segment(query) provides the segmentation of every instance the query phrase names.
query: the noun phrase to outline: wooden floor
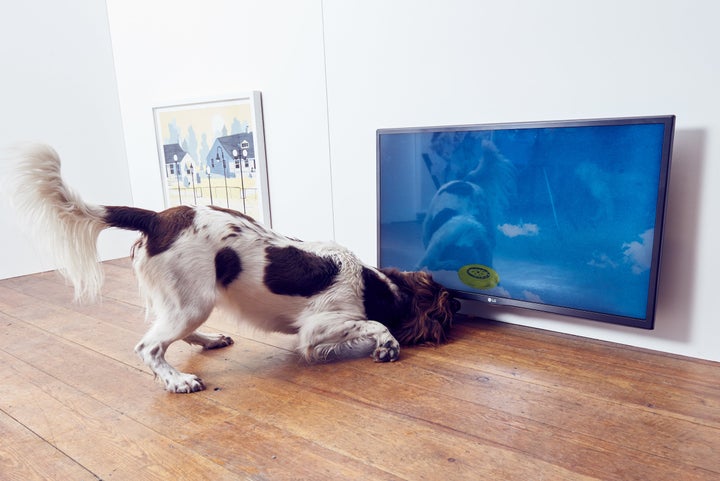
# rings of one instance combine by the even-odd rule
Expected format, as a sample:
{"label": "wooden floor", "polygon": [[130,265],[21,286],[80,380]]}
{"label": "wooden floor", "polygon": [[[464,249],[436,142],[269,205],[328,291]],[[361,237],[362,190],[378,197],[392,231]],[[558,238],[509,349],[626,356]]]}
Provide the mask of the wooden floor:
{"label": "wooden floor", "polygon": [[132,352],[146,325],[128,259],[105,263],[107,279],[102,304],[80,306],[71,304],[71,291],[55,272],[0,281],[0,479],[5,480],[307,480],[654,480],[720,480],[720,364],[706,362],[493,322],[461,320],[447,346],[403,349],[400,362],[378,365],[367,359],[320,365],[306,365],[288,350],[290,337],[252,334],[215,315],[208,323],[211,329],[234,336],[235,346],[206,353],[180,342],[172,347],[167,358],[179,368],[201,375],[209,389],[190,395],[167,394]]}

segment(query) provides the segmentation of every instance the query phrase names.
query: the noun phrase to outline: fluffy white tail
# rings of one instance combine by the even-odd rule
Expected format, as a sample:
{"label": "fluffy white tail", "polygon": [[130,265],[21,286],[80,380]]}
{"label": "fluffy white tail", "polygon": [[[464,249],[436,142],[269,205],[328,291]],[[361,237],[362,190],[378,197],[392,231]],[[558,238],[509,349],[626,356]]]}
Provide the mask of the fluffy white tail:
{"label": "fluffy white tail", "polygon": [[41,144],[32,144],[18,148],[15,157],[15,174],[11,181],[12,199],[36,239],[44,244],[53,254],[59,270],[75,287],[75,299],[79,301],[93,301],[99,296],[103,281],[103,271],[98,261],[97,240],[100,232],[108,226],[104,219],[105,207],[86,203],[70,188],[61,179],[61,163],[57,152],[49,146]]}

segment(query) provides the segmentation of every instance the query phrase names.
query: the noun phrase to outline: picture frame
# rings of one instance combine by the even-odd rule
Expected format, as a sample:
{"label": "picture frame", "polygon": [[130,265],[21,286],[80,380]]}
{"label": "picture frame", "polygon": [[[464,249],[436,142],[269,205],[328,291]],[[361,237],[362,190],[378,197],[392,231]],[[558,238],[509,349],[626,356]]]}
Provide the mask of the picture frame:
{"label": "picture frame", "polygon": [[167,208],[182,205],[210,205],[234,210],[250,216],[261,223],[271,228],[271,219],[262,113],[261,95],[260,91],[251,91],[231,98],[208,99],[199,101],[191,101],[154,107],[153,112],[157,147],[164,199]]}

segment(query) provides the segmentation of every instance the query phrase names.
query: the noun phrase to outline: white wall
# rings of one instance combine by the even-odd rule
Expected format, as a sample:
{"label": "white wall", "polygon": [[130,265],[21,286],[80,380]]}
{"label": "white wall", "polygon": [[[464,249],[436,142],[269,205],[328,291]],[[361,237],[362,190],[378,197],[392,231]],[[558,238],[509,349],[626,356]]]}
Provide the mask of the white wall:
{"label": "white wall", "polygon": [[[716,323],[712,288],[720,263],[716,250],[718,234],[711,207],[719,204],[720,165],[712,160],[720,155],[719,101],[720,61],[714,50],[720,43],[720,33],[714,26],[720,7],[710,1],[577,1],[408,0],[249,0],[171,1],[107,0],[123,127],[108,124],[109,136],[125,135],[125,144],[106,151],[115,156],[126,149],[134,205],[151,208],[163,207],[151,107],[260,89],[263,95],[273,226],[288,234],[308,239],[336,238],[373,263],[375,258],[375,128],[386,127],[674,113],[679,116],[656,331],[644,331],[572,319],[493,311],[492,316],[512,322],[720,361],[720,323]],[[90,67],[80,62],[53,66],[59,78]],[[30,99],[40,86],[25,89],[25,81],[12,80],[11,88]],[[41,102],[59,113],[69,108],[54,94]],[[88,0],[82,10],[96,26],[101,12]],[[88,124],[83,113],[69,116],[65,129]],[[74,27],[85,19],[70,20],[48,2],[50,13]],[[105,69],[112,59],[108,52],[96,52],[93,61]],[[114,100],[110,91],[95,102]],[[17,28],[9,38],[24,38]],[[12,56],[24,65],[23,53]]]}
{"label": "white wall", "polygon": [[[4,6],[0,21],[0,58],[3,64],[0,80],[0,149],[4,150],[19,141],[40,140],[52,144],[64,159],[63,170],[69,181],[90,201],[109,204],[132,204],[124,146],[106,8],[103,2],[92,0],[73,0],[64,2],[38,0],[31,2],[16,2]],[[0,252],[0,279],[55,268],[52,260],[36,249],[31,239],[19,231],[20,224],[13,211],[7,208],[7,199],[3,194],[0,198],[0,231],[2,235],[2,248]],[[104,259],[128,256],[133,233],[108,232],[103,234],[99,243],[100,256]],[[0,176],[4,176],[8,166],[4,162],[0,166]]]}

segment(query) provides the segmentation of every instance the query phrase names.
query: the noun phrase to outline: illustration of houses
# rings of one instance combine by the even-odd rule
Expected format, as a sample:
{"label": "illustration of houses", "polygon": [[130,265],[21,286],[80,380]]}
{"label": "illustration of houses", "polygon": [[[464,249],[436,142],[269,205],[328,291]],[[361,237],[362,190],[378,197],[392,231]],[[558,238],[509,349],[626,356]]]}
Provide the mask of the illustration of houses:
{"label": "illustration of houses", "polygon": [[179,144],[175,143],[176,144],[167,144],[163,145],[166,174],[169,183],[176,181],[181,184],[186,185],[190,181],[188,177],[185,173],[188,169],[188,166],[192,159],[188,155]]}
{"label": "illustration of houses", "polygon": [[[198,183],[202,182],[201,173],[195,165],[191,156],[178,144],[167,144],[163,145],[167,180],[169,184],[176,183],[188,187],[194,183]],[[195,178],[193,180],[193,173]]]}
{"label": "illustration of houses", "polygon": [[206,165],[210,166],[211,172],[229,178],[234,178],[242,175],[252,177],[256,169],[256,164],[255,149],[252,132],[245,132],[216,138],[206,158]]}

